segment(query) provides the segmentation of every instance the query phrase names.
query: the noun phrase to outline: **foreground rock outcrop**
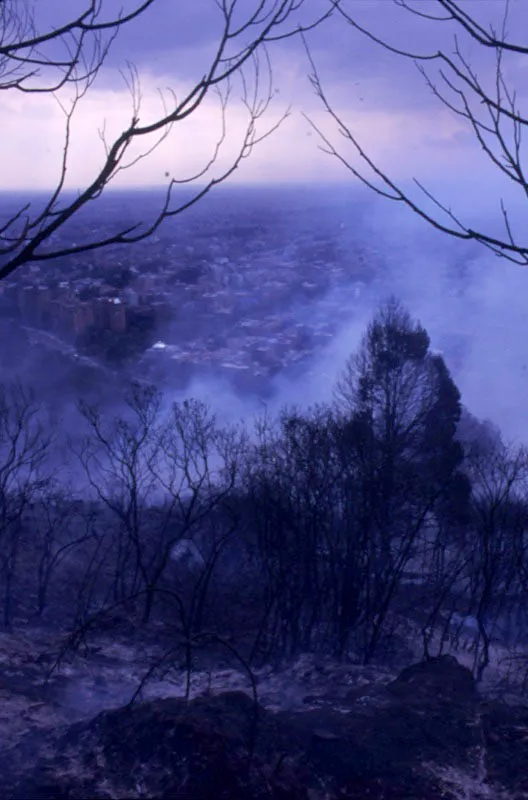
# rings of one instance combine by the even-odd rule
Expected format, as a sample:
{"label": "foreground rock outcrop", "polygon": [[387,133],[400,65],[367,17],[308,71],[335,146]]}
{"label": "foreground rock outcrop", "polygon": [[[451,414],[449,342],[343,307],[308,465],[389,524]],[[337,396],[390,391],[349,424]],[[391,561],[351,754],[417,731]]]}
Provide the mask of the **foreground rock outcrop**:
{"label": "foreground rock outcrop", "polygon": [[175,698],[153,701],[99,714],[95,719],[75,724],[63,731],[49,731],[47,736],[33,734],[21,740],[0,765],[4,778],[4,795],[13,798],[47,798],[51,799],[141,797],[168,798],[239,798],[245,800],[256,798],[308,798],[307,789],[291,769],[282,769],[274,775],[270,766],[259,755],[249,758],[250,742],[254,726],[256,709],[251,699],[243,692],[227,692],[215,697],[197,698],[186,707],[184,701]]}
{"label": "foreground rock outcrop", "polygon": [[89,720],[28,733],[0,754],[3,799],[160,798],[206,800],[276,798],[295,799],[371,798],[375,800],[447,800],[497,798],[528,799],[528,708],[480,697],[470,672],[449,655],[407,667],[392,683],[349,687],[337,706],[324,698],[306,698],[305,708],[274,712],[256,705],[245,692],[233,691],[199,696],[187,704],[178,698],[157,699],[103,712]]}

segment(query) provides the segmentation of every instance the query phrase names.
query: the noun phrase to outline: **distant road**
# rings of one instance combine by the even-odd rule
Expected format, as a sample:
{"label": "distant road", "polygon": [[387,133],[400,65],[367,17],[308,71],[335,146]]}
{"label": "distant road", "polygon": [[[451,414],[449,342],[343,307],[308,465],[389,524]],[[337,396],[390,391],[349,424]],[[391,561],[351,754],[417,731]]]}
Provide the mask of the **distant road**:
{"label": "distant road", "polygon": [[114,380],[121,380],[125,377],[138,383],[145,386],[151,386],[152,384],[145,380],[129,373],[124,370],[113,370],[94,358],[84,355],[80,355],[72,344],[66,342],[51,332],[21,324],[20,326],[28,335],[31,344],[37,344],[48,348],[55,351],[68,358],[72,359],[74,363],[94,369],[104,373]]}

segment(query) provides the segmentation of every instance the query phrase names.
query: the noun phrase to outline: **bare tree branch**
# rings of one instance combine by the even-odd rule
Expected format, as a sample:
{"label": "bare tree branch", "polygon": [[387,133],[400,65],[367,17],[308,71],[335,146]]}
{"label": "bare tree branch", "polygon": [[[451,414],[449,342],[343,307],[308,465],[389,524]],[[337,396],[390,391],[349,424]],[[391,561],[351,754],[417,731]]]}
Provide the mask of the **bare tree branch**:
{"label": "bare tree branch", "polygon": [[[436,0],[439,13],[404,0],[394,0],[394,4],[417,17],[440,25],[447,22],[459,28],[459,32],[495,54],[495,78],[493,88],[487,89],[463,53],[456,34],[453,54],[441,49],[433,52],[416,52],[394,45],[359,23],[353,11],[345,10],[345,0],[332,0],[333,7],[350,27],[391,53],[413,61],[432,93],[448,110],[467,124],[483,152],[497,169],[528,197],[528,184],[522,161],[522,135],[528,119],[520,110],[515,92],[506,82],[503,60],[506,53],[528,55],[528,47],[509,41],[507,29],[509,0],[505,0],[502,25],[498,33],[492,26],[488,32],[472,15],[470,7],[454,0]],[[336,112],[322,82],[305,40],[312,71],[309,79],[323,107],[335,124],[339,133],[351,147],[372,176],[365,175],[361,167],[354,165],[311,118],[307,120],[320,137],[322,150],[335,158],[359,180],[379,195],[403,204],[436,229],[455,238],[475,241],[485,246],[498,256],[514,263],[528,265],[528,245],[516,240],[504,200],[499,198],[500,215],[505,231],[504,236],[492,236],[484,230],[477,230],[468,225],[446,204],[433,195],[419,180],[413,177],[413,182],[433,205],[432,211],[415,199],[375,163],[341,115]],[[438,71],[442,89],[425,68],[436,62],[442,64]]]}
{"label": "bare tree branch", "polygon": [[[130,122],[112,142],[108,141],[104,127],[98,132],[104,146],[104,160],[90,183],[72,201],[64,192],[71,136],[71,123],[80,101],[91,87],[115,37],[123,25],[135,19],[153,4],[154,0],[142,3],[133,12],[110,21],[102,21],[102,0],[93,0],[83,14],[56,30],[37,34],[30,12],[22,14],[15,0],[8,0],[7,11],[0,18],[0,88],[27,91],[57,92],[72,83],[74,88],[73,100],[63,110],[66,118],[64,147],[57,185],[42,211],[32,214],[31,203],[13,213],[0,229],[0,279],[9,276],[24,263],[50,260],[115,244],[131,244],[147,238],[167,219],[183,212],[232,175],[254,148],[274,132],[289,114],[288,109],[273,123],[261,130],[262,120],[269,110],[274,94],[272,71],[267,45],[301,34],[314,28],[334,12],[333,5],[316,18],[304,23],[297,21],[297,14],[307,8],[307,0],[260,0],[251,4],[235,0],[216,2],[222,25],[216,49],[203,76],[179,99],[171,88],[165,96],[160,93],[163,111],[153,122],[140,123],[141,93],[138,73],[130,63],[124,78],[133,102]],[[212,91],[219,98],[221,131],[204,166],[192,175],[170,179],[159,210],[152,220],[136,222],[105,237],[88,240],[76,245],[50,247],[50,239],[90,201],[98,198],[119,172],[131,168],[148,156],[169,136],[175,125],[186,120],[200,108]],[[227,107],[233,93],[235,79],[241,86],[241,103],[246,115],[245,132],[231,163],[211,175],[227,137]],[[45,44],[61,41],[68,55],[64,60],[34,53]],[[174,186],[191,185],[203,180],[191,199],[175,203]],[[43,67],[59,69],[59,79],[43,85],[29,84],[30,79],[41,79]],[[125,157],[131,146],[145,140],[145,149],[125,163]],[[110,31],[110,41],[102,41],[101,31]],[[92,51],[87,50],[87,35],[92,36]]]}

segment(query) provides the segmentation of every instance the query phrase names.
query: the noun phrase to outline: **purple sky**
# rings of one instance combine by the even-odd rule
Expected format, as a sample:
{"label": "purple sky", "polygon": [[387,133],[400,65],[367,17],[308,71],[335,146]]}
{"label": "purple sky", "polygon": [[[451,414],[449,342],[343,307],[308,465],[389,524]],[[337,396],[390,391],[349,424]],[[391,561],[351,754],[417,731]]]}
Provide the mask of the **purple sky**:
{"label": "purple sky", "polygon": [[[337,110],[383,167],[391,167],[391,174],[400,179],[416,176],[433,182],[452,177],[469,189],[476,173],[493,179],[494,171],[489,169],[464,121],[448,112],[432,95],[411,61],[390,54],[350,27],[338,16],[309,35],[309,43],[328,95]],[[82,186],[102,163],[103,149],[97,131],[105,120],[109,137],[123,129],[130,120],[130,99],[119,71],[129,58],[140,72],[143,97],[142,120],[154,119],[161,107],[156,90],[171,87],[180,95],[201,77],[214,49],[220,18],[215,0],[156,0],[152,8],[122,31],[97,82],[78,109],[71,152],[70,186]],[[338,144],[341,139],[324,113],[307,80],[308,65],[300,42],[291,40],[271,48],[277,95],[267,120],[271,123],[293,102],[292,115],[275,135],[257,148],[236,175],[238,181],[288,181],[351,180],[351,176],[340,165],[317,149],[318,139],[300,113],[304,111]],[[48,187],[55,182],[64,124],[58,104],[49,96],[34,97],[6,91],[0,94],[0,112],[3,118],[0,165],[4,188]],[[122,186],[162,184],[166,170],[177,177],[192,173],[206,162],[219,130],[218,108],[212,100],[173,133],[153,155],[119,178]],[[343,0],[343,6],[360,24],[396,44],[427,54],[443,48],[452,53],[454,29],[451,24],[430,22],[409,13],[391,0]],[[38,26],[59,24],[86,3],[82,0],[37,0]],[[484,81],[493,79],[493,53],[484,52],[466,36],[460,36],[461,48]],[[471,12],[486,24],[500,25],[505,0],[471,0]],[[223,155],[226,165],[242,130],[245,117],[235,95],[228,117],[230,137]],[[528,5],[525,0],[510,0],[510,31],[528,30]],[[507,64],[508,77],[523,96],[527,57],[512,57]],[[130,0],[104,0],[109,16],[124,4],[126,11],[135,4]],[[306,0],[306,15],[311,16],[326,6],[327,0]],[[438,8],[435,0],[420,0],[418,8],[433,11]],[[242,0],[241,9],[254,5],[257,0]],[[431,74],[438,70],[432,63]]]}

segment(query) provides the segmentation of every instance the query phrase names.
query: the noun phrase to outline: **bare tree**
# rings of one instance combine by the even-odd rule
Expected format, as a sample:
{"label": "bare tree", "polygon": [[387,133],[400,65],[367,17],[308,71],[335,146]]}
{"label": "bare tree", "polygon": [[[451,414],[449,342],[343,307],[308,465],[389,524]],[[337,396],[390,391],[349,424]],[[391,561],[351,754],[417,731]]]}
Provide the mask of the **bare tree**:
{"label": "bare tree", "polygon": [[262,569],[262,617],[251,656],[274,653],[280,657],[321,646],[341,657],[351,648],[367,662],[394,638],[394,630],[410,605],[405,579],[409,569],[427,565],[427,580],[434,569],[439,573],[435,594],[429,585],[428,606],[444,596],[459,574],[451,575],[459,565],[443,552],[441,567],[432,563],[435,538],[439,541],[440,521],[449,517],[453,488],[467,501],[468,481],[458,488],[463,451],[454,437],[460,412],[460,396],[440,356],[430,352],[427,332],[392,298],[374,317],[357,353],[351,356],[336,387],[336,406],[318,407],[302,414],[294,409],[284,410],[275,422],[266,417],[257,421],[256,438],[246,466],[245,486]]}
{"label": "bare tree", "polygon": [[521,599],[523,594],[519,580],[516,543],[519,537],[524,538],[524,522],[517,524],[517,505],[523,496],[526,477],[526,453],[523,448],[515,449],[507,447],[501,443],[490,452],[490,448],[480,449],[477,444],[467,453],[466,464],[471,476],[473,489],[473,525],[474,535],[468,545],[471,554],[470,577],[470,610],[478,622],[478,635],[475,642],[475,668],[479,681],[489,663],[490,642],[502,616],[510,624],[516,605],[525,606]]}
{"label": "bare tree", "polygon": [[[46,261],[111,245],[136,243],[151,235],[163,221],[184,211],[231,175],[259,142],[271,134],[289,114],[288,110],[265,129],[260,126],[275,94],[268,45],[311,29],[332,13],[331,7],[314,19],[305,18],[306,0],[217,0],[211,10],[219,15],[221,27],[217,46],[202,77],[180,98],[170,88],[160,95],[162,109],[157,118],[148,122],[140,120],[142,95],[138,70],[129,62],[124,77],[131,95],[131,116],[121,133],[111,142],[102,127],[100,134],[103,150],[101,165],[88,183],[73,199],[65,191],[68,170],[73,118],[81,102],[93,85],[117,34],[155,4],[155,0],[139,1],[131,12],[110,19],[104,18],[104,0],[90,0],[84,12],[59,27],[38,31],[31,8],[22,0],[4,0],[0,5],[0,90],[29,93],[53,93],[64,114],[64,143],[56,186],[41,207],[35,209],[29,201],[11,212],[0,223],[0,278],[5,278],[25,263]],[[80,243],[57,242],[55,236],[82,208],[99,197],[114,178],[152,153],[170,134],[173,128],[194,114],[212,92],[218,97],[220,122],[219,136],[204,166],[192,175],[173,177],[167,174],[167,187],[157,212],[151,220],[140,220],[103,236],[88,236]],[[226,167],[213,171],[227,138],[226,113],[236,85],[246,114],[245,129],[235,155]],[[194,192],[183,201],[175,197],[174,188],[182,185],[194,186]]]}
{"label": "bare tree", "polygon": [[255,442],[246,466],[245,483],[263,571],[262,588],[262,616],[253,649],[253,655],[273,652],[280,657],[310,649],[317,641],[321,642],[320,627],[324,621],[329,602],[335,591],[329,566],[330,547],[334,540],[334,487],[339,478],[328,429],[331,419],[330,409],[320,406],[302,414],[295,409],[283,409],[275,423],[265,417],[257,420]]}
{"label": "bare tree", "polygon": [[395,604],[404,575],[433,536],[443,504],[449,501],[462,459],[462,449],[454,439],[460,412],[460,395],[441,357],[430,352],[428,334],[395,299],[391,299],[380,308],[369,326],[357,353],[351,356],[336,387],[336,398],[342,410],[341,450],[356,466],[358,523],[356,537],[365,542],[365,584],[361,601],[365,640],[362,645],[366,661],[372,657],[389,622],[389,612]]}
{"label": "bare tree", "polygon": [[[27,517],[26,524],[30,526],[30,551],[34,560],[32,572],[36,571],[36,617],[42,617],[48,605],[52,588],[55,589],[58,583],[65,582],[71,587],[68,565],[77,556],[86,554],[88,544],[92,550],[97,540],[94,530],[94,511],[69,497],[64,487],[56,487],[50,486],[49,491],[39,499]],[[58,572],[61,566],[67,568]]]}
{"label": "bare tree", "polygon": [[[103,4],[100,0],[90,0],[83,11],[58,27],[50,26],[47,30],[37,31],[34,15],[26,0],[3,0],[0,10],[0,89],[5,90],[14,89],[26,93],[44,93],[57,91],[68,83],[78,84],[91,78],[100,68],[111,44],[122,27],[146,11],[156,0],[149,0],[136,3],[135,8],[126,15],[121,12],[117,17],[106,19],[102,18]],[[104,41],[103,34],[107,30],[110,34],[109,40]]]}
{"label": "bare tree", "polygon": [[135,384],[127,399],[128,412],[112,421],[105,418],[97,408],[82,405],[81,410],[91,430],[79,446],[73,446],[96,498],[107,515],[107,540],[111,540],[112,600],[116,604],[142,591],[144,600],[143,621],[149,620],[157,590],[169,565],[176,545],[200,532],[205,538],[203,545],[204,568],[194,592],[192,617],[201,619],[208,587],[214,567],[225,543],[235,527],[233,521],[223,528],[211,520],[211,515],[223,502],[235,484],[240,443],[237,437],[221,429],[207,407],[197,400],[173,404],[167,419],[163,413],[161,394],[153,389],[141,387]]}
{"label": "bare tree", "polygon": [[0,385],[0,576],[2,595],[2,613],[1,620],[4,627],[9,628],[12,622],[15,584],[22,544],[23,516],[31,503],[47,492],[51,481],[52,473],[48,459],[53,436],[42,417],[42,411],[32,394],[18,383],[9,385]]}
{"label": "bare tree", "polygon": [[[427,86],[440,103],[467,126],[479,147],[505,179],[525,197],[528,191],[528,180],[523,162],[523,134],[528,123],[515,87],[507,77],[509,65],[506,59],[528,57],[528,45],[516,42],[507,29],[509,0],[504,0],[504,13],[500,30],[482,25],[471,5],[455,0],[435,0],[431,4],[416,3],[412,0],[392,0],[403,11],[418,17],[423,25],[449,26],[454,30],[454,47],[452,52],[444,47],[428,52],[411,51],[378,36],[360,22],[353,3],[342,0],[331,0],[333,6],[340,15],[344,24],[391,53],[413,62],[425,80]],[[376,164],[365,146],[353,131],[353,126],[338,113],[324,88],[314,60],[309,53],[312,69],[310,80],[317,96],[345,141],[345,147],[336,146],[313,120],[308,120],[321,139],[321,149],[335,158],[360,181],[381,196],[406,206],[436,229],[458,239],[475,241],[488,248],[498,256],[522,265],[528,264],[528,243],[517,241],[505,201],[500,199],[500,219],[505,227],[503,235],[494,236],[484,230],[474,229],[452,210],[449,202],[442,202],[417,179],[413,178],[414,185],[421,191],[424,200],[420,202]],[[482,79],[463,51],[463,40],[478,44],[481,55],[491,54],[494,59],[492,80]],[[360,166],[347,155],[347,145],[358,158]],[[438,69],[436,77],[430,72],[436,65]],[[496,4],[484,4],[491,8]]]}

